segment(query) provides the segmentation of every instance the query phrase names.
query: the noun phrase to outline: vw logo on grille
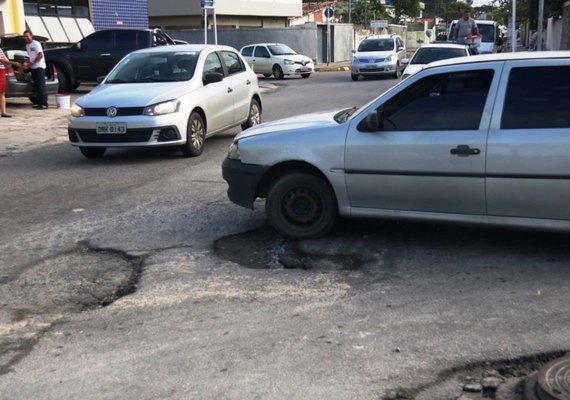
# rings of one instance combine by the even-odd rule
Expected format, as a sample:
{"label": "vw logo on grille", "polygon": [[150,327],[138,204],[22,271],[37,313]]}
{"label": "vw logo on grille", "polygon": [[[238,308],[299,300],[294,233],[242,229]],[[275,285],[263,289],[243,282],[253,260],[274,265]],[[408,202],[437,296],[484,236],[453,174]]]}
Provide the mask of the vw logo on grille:
{"label": "vw logo on grille", "polygon": [[114,107],[109,107],[106,112],[106,114],[109,118],[113,118],[116,117],[118,112],[116,108]]}

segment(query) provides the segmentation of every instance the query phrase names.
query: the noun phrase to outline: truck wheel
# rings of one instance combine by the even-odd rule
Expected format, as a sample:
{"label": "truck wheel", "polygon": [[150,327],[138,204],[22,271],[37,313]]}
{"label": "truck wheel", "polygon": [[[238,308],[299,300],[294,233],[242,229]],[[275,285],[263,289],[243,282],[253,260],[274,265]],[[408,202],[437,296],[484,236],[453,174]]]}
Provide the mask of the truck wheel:
{"label": "truck wheel", "polygon": [[187,143],[181,146],[181,151],[185,157],[192,157],[200,155],[202,153],[204,146],[206,133],[206,129],[202,117],[197,112],[192,112],[189,118],[187,129]]}
{"label": "truck wheel", "polygon": [[58,79],[59,83],[58,88],[58,93],[65,93],[69,90],[68,85],[68,81],[67,77],[63,71],[62,69],[58,69]]}
{"label": "truck wheel", "polygon": [[267,218],[276,231],[288,238],[297,239],[316,238],[324,235],[330,231],[334,225],[338,212],[337,202],[332,188],[322,179],[310,173],[290,173],[277,180],[270,189],[267,198],[265,207]]}

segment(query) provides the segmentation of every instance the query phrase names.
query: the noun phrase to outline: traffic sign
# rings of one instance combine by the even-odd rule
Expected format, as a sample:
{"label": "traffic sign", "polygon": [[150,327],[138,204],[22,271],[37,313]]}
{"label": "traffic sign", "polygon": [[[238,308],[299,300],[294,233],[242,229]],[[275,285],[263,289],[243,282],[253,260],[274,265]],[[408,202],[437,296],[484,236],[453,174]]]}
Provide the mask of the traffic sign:
{"label": "traffic sign", "polygon": [[374,20],[370,21],[370,27],[373,28],[387,28],[388,26],[389,25],[387,20]]}
{"label": "traffic sign", "polygon": [[324,11],[324,13],[325,17],[329,19],[333,17],[334,15],[334,11],[332,7],[326,7]]}
{"label": "traffic sign", "polygon": [[201,0],[201,8],[210,7],[214,7],[214,0]]}

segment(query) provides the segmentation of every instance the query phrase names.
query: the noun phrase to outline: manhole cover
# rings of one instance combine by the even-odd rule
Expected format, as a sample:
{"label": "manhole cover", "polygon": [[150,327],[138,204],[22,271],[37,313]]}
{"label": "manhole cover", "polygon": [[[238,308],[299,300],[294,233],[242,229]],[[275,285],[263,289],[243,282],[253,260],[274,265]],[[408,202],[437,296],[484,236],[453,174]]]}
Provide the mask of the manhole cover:
{"label": "manhole cover", "polygon": [[570,399],[570,355],[552,361],[545,365],[539,370],[537,379],[536,392],[540,400],[566,400]]}

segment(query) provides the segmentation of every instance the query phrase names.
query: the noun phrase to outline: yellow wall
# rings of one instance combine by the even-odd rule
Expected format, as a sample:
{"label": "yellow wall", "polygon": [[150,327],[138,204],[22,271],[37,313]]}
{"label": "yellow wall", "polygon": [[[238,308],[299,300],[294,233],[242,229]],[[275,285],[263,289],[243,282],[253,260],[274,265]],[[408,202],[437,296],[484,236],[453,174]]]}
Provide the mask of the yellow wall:
{"label": "yellow wall", "polygon": [[6,33],[22,33],[26,29],[24,11],[23,0],[8,0],[8,15],[5,16],[5,27]]}

